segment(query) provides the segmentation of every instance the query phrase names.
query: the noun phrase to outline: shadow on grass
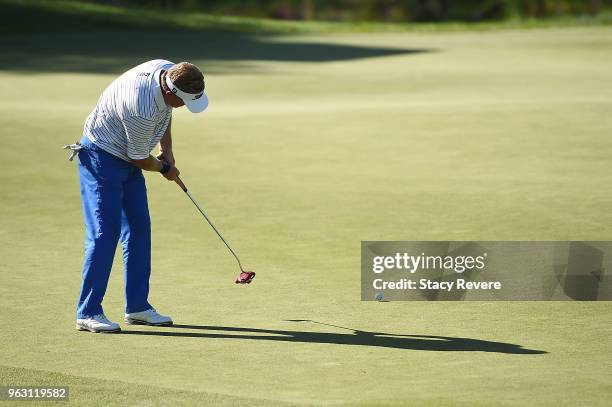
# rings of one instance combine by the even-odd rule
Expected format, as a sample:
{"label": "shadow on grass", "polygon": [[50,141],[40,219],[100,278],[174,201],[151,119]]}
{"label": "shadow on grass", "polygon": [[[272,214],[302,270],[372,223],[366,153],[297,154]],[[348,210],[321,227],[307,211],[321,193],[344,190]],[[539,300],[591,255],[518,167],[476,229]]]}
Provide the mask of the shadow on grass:
{"label": "shadow on grass", "polygon": [[250,68],[247,63],[255,61],[316,62],[344,61],[357,59],[421,53],[431,51],[426,49],[372,47],[324,42],[308,42],[292,40],[290,36],[275,36],[244,33],[202,32],[137,32],[81,33],[43,33],[3,36],[0,40],[0,70],[24,72],[72,72],[95,73],[120,73],[147,60],[156,59],[167,59],[175,62],[188,61],[201,65],[206,72],[243,71]]}
{"label": "shadow on grass", "polygon": [[380,47],[369,47],[358,44],[334,44],[322,36],[320,41],[300,41],[252,19],[229,20],[195,13],[171,13],[151,8],[131,8],[64,2],[0,0],[0,50],[0,70],[27,72],[67,72],[112,73],[122,72],[144,61],[160,58],[178,62],[185,60],[201,64],[209,73],[208,62],[234,62],[224,66],[224,73],[229,65],[241,67],[236,61],[274,61],[319,62],[338,61],[426,52],[426,49]]}
{"label": "shadow on grass", "polygon": [[[162,331],[146,331],[124,330],[120,334],[129,335],[138,335],[198,338],[291,342],[367,346],[397,349],[431,351],[474,351],[513,354],[546,354],[546,351],[523,348],[519,345],[508,343],[488,341],[468,338],[422,335],[404,335],[364,331],[351,329],[352,333],[313,332],[305,331],[276,330],[238,327],[187,325],[173,325]],[[209,333],[187,332],[180,331],[188,330],[214,331]]]}

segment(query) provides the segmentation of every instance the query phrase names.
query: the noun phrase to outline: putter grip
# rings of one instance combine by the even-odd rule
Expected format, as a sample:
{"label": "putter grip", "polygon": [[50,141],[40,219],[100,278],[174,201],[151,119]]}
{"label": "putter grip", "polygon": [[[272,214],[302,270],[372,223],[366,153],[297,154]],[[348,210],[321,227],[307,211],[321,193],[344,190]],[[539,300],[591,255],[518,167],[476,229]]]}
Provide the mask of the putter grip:
{"label": "putter grip", "polygon": [[177,176],[175,180],[175,181],[184,192],[187,192],[187,188],[180,178]]}

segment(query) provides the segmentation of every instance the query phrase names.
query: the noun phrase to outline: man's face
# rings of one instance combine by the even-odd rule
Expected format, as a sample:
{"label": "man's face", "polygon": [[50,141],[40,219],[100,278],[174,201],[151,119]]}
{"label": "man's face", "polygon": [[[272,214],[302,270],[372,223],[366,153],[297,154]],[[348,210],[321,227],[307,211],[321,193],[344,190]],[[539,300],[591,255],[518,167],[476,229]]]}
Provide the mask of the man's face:
{"label": "man's face", "polygon": [[170,91],[165,91],[164,94],[164,99],[166,103],[167,104],[174,108],[178,108],[184,106],[184,104],[183,100]]}

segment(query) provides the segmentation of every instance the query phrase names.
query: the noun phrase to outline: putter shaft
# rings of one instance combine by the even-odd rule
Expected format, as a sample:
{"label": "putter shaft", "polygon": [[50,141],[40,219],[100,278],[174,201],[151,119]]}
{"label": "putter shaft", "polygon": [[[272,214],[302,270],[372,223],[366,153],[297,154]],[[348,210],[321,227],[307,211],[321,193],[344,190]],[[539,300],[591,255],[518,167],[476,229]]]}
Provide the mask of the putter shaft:
{"label": "putter shaft", "polygon": [[246,271],[243,268],[239,258],[232,248],[217,229],[201,207],[199,205],[188,190],[184,183],[177,177],[175,181],[177,183],[190,199],[211,227],[223,242],[228,249],[236,260],[242,273]]}

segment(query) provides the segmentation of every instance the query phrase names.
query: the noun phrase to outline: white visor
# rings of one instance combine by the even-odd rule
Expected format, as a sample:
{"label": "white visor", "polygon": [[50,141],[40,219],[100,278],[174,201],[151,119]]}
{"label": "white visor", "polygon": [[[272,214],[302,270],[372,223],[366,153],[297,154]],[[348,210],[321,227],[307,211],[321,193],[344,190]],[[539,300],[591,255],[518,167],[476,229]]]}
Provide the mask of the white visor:
{"label": "white visor", "polygon": [[203,111],[207,108],[208,104],[208,97],[204,91],[198,94],[193,94],[185,92],[181,90],[173,84],[168,74],[165,78],[166,83],[171,92],[173,93],[181,99],[182,99],[186,107],[193,113],[199,113]]}

